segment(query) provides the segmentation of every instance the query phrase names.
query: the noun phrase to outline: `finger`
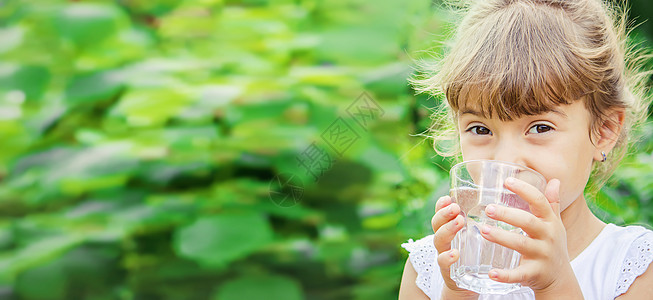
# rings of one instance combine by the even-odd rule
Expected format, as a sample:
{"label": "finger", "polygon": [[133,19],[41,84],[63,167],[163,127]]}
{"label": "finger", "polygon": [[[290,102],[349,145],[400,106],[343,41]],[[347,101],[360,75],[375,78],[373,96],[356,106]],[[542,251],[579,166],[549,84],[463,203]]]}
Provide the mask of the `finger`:
{"label": "finger", "polygon": [[441,253],[447,251],[451,249],[451,242],[458,231],[463,228],[464,222],[464,217],[461,215],[457,215],[454,219],[448,222],[444,225],[438,228],[434,235],[434,245],[438,252]]}
{"label": "finger", "polygon": [[560,181],[557,179],[551,179],[547,184],[544,194],[548,200],[553,211],[559,218],[560,216],[560,200],[559,196],[560,188]]}
{"label": "finger", "polygon": [[546,196],[535,187],[521,180],[511,177],[506,179],[504,184],[506,188],[515,193],[528,203],[531,211],[537,218],[550,218],[554,216],[554,213]]}
{"label": "finger", "polygon": [[459,251],[456,249],[452,249],[441,253],[437,256],[437,263],[440,267],[443,278],[450,278],[450,269],[451,265],[457,261],[459,257]]}
{"label": "finger", "polygon": [[436,203],[435,210],[436,212],[452,203],[451,197],[449,196],[443,196],[438,199]]}
{"label": "finger", "polygon": [[432,219],[432,227],[434,232],[437,232],[438,229],[446,223],[454,219],[461,212],[458,204],[453,203],[437,211],[434,215]]}
{"label": "finger", "polygon": [[441,275],[444,280],[445,287],[462,295],[464,295],[465,299],[470,298],[478,298],[478,295],[470,291],[459,288],[455,282],[451,278],[450,272],[452,264],[456,262],[459,258],[460,252],[456,249],[452,249],[441,253],[437,256],[437,263],[440,268]]}
{"label": "finger", "polygon": [[486,225],[482,225],[480,229],[481,235],[487,240],[503,246],[516,251],[525,256],[532,256],[536,254],[539,248],[536,240],[516,232],[512,232],[499,228],[493,227]]}
{"label": "finger", "polygon": [[485,212],[488,217],[494,220],[503,222],[513,226],[521,228],[525,232],[532,237],[537,238],[542,235],[540,233],[545,229],[542,221],[530,213],[521,209],[491,204],[486,207]]}
{"label": "finger", "polygon": [[498,282],[509,283],[520,283],[525,284],[528,279],[532,277],[527,273],[526,269],[521,266],[511,270],[501,269],[494,269],[490,270],[488,274],[489,278],[493,280]]}

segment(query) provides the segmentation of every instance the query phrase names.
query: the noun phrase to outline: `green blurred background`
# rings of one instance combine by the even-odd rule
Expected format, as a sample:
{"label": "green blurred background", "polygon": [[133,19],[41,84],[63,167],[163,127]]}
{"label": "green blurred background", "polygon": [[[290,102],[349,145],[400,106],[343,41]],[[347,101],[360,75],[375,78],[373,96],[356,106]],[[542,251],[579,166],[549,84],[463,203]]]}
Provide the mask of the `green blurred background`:
{"label": "green blurred background", "polygon": [[[229,0],[116,0],[112,1],[0,0],[0,299],[205,299],[224,300],[259,299],[395,299],[406,255],[399,244],[431,234],[430,222],[435,198],[447,193],[447,171],[452,161],[437,156],[421,133],[429,126],[429,111],[441,100],[415,95],[405,80],[414,70],[414,59],[429,59],[441,52],[443,42],[451,30],[454,17],[429,0],[364,1],[356,0],[307,1]],[[641,140],[607,186],[592,201],[592,207],[603,220],[620,224],[653,224],[653,127],[650,123],[640,130]],[[653,6],[643,0],[631,2],[633,20],[653,19]],[[653,37],[653,23],[647,22],[633,32],[633,40],[648,48]]]}

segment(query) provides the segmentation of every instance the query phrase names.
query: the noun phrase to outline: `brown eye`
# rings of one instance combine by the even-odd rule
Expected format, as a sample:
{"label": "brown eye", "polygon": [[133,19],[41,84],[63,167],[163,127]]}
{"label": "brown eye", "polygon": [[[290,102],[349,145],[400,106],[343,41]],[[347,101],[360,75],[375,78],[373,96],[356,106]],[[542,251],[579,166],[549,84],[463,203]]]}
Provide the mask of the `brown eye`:
{"label": "brown eye", "polygon": [[492,135],[492,133],[488,128],[481,126],[474,126],[466,130],[468,132],[472,132],[473,134],[480,135]]}
{"label": "brown eye", "polygon": [[544,133],[552,130],[554,129],[550,126],[542,124],[538,124],[530,128],[528,132],[529,134],[542,133]]}

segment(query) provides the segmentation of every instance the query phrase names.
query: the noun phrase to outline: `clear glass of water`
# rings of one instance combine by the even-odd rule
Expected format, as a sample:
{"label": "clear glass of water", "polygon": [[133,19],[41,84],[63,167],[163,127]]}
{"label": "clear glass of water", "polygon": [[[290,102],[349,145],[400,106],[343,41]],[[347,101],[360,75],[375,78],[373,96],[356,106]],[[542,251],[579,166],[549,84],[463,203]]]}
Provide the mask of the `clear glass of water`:
{"label": "clear glass of water", "polygon": [[461,213],[465,218],[465,225],[454,237],[451,247],[460,251],[460,258],[451,266],[450,275],[458,287],[470,290],[480,294],[506,294],[520,288],[520,284],[516,283],[512,284],[500,283],[489,279],[488,273],[492,268],[503,269],[512,269],[518,267],[521,256],[518,252],[486,240],[481,236],[480,229],[483,225],[501,228],[508,231],[525,234],[520,228],[488,218],[485,214],[486,205],[494,204],[522,209],[530,212],[528,203],[512,192],[504,188],[504,182],[506,178],[513,177],[524,181],[544,192],[546,180],[541,174],[527,167],[512,163],[493,160],[470,160],[455,165],[450,169],[451,186],[450,195],[453,201],[461,207]]}

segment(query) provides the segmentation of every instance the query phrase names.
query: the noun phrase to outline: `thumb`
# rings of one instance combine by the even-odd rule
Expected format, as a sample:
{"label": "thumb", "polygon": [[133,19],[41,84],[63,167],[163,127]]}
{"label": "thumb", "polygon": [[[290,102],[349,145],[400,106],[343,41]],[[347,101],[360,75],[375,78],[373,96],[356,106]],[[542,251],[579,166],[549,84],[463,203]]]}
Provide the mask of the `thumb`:
{"label": "thumb", "polygon": [[560,200],[559,196],[560,186],[560,181],[557,179],[552,179],[547,183],[544,194],[551,206],[555,214],[559,217],[560,215]]}

